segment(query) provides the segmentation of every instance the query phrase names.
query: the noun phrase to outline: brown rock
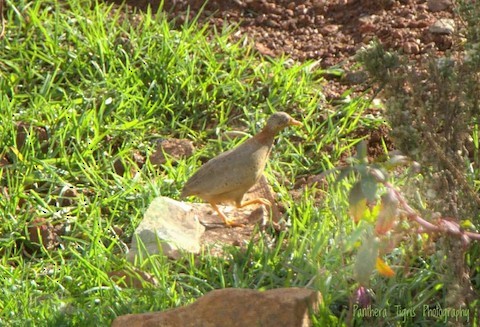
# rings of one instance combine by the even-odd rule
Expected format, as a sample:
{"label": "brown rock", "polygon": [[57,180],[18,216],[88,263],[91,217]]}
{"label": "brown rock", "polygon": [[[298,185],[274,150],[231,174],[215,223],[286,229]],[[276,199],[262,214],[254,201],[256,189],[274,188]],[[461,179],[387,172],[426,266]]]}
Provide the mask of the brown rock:
{"label": "brown rock", "polygon": [[265,25],[272,28],[277,28],[281,25],[276,21],[271,19],[267,19],[265,22]]}
{"label": "brown rock", "polygon": [[169,327],[183,326],[188,327],[198,326],[211,327],[221,326],[226,327],[248,327],[252,326],[277,327],[302,327],[311,326],[310,313],[315,312],[322,301],[321,294],[315,291],[303,288],[289,288],[275,289],[263,292],[249,289],[230,289],[215,290],[205,295],[192,304],[182,307],[161,312],[125,315],[117,318],[112,322],[112,327],[152,327],[156,326]]}
{"label": "brown rock", "polygon": [[427,19],[420,20],[420,19],[416,21],[414,21],[409,23],[407,27],[412,28],[424,28],[430,26],[430,21]]}
{"label": "brown rock", "polygon": [[373,23],[371,22],[367,22],[359,26],[359,32],[363,33],[361,34],[373,33],[377,30],[377,26]]}
{"label": "brown rock", "polygon": [[28,248],[34,251],[41,247],[45,248],[47,250],[52,250],[57,247],[58,243],[56,230],[52,224],[45,218],[37,217],[30,222],[28,229],[28,237],[31,243]]}
{"label": "brown rock", "polygon": [[61,189],[59,193],[59,204],[64,207],[66,206],[70,206],[74,205],[75,201],[78,197],[79,194],[77,189],[73,187],[69,186],[66,186]]}
{"label": "brown rock", "polygon": [[10,164],[10,163],[7,157],[5,156],[0,156],[0,167],[6,166],[6,165]]}
{"label": "brown rock", "polygon": [[433,39],[433,40],[435,43],[435,45],[439,50],[444,51],[451,48],[453,44],[453,42],[452,38],[448,35],[435,35]]}
{"label": "brown rock", "polygon": [[123,235],[124,233],[123,229],[121,229],[123,228],[117,225],[113,225],[115,226],[112,226],[112,231],[115,235],[115,236],[119,237]]}
{"label": "brown rock", "polygon": [[35,126],[29,123],[25,122],[18,122],[16,125],[16,144],[17,148],[21,148],[26,144],[30,137],[31,133],[36,136],[36,141],[40,146],[43,153],[46,153],[48,149],[48,141],[49,139],[47,131],[45,127]]}
{"label": "brown rock", "polygon": [[452,6],[452,1],[450,0],[428,0],[427,2],[428,10],[432,12],[436,12],[443,11],[447,9]]}
{"label": "brown rock", "polygon": [[320,33],[324,35],[328,35],[337,33],[339,29],[339,25],[331,24],[325,26],[321,28],[320,29]]}
{"label": "brown rock", "polygon": [[404,42],[403,48],[404,52],[408,54],[417,54],[420,52],[420,48],[418,44],[415,42],[409,41],[405,43]]}
{"label": "brown rock", "polygon": [[121,159],[116,159],[113,165],[114,170],[118,175],[123,176],[126,170],[125,164],[123,163]]}
{"label": "brown rock", "polygon": [[[130,176],[134,176],[137,173],[138,169],[141,169],[145,163],[145,158],[137,151],[139,150],[133,150],[133,151],[130,156],[130,160],[129,162],[125,162],[123,158],[116,159],[113,165],[115,172],[119,175],[124,177],[126,170],[127,172],[127,168],[129,168],[128,173],[129,171]],[[129,163],[133,163],[133,165],[131,164]]]}
{"label": "brown rock", "polygon": [[175,139],[167,139],[162,141],[157,144],[156,151],[151,155],[149,159],[152,164],[157,166],[164,164],[167,160],[165,154],[176,160],[186,157],[190,157],[193,153],[194,149],[192,142],[188,140],[184,139]]}
{"label": "brown rock", "polygon": [[265,56],[275,57],[275,53],[268,47],[262,43],[260,42],[256,42],[255,45],[255,49],[261,54]]}
{"label": "brown rock", "polygon": [[140,152],[135,150],[132,154],[132,161],[141,169],[145,163],[145,158]]}

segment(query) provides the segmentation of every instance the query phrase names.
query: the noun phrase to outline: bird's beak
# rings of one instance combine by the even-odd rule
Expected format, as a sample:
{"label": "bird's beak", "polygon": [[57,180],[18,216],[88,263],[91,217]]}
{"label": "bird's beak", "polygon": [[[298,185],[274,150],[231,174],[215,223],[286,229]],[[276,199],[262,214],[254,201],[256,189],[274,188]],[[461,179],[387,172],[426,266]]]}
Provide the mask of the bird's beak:
{"label": "bird's beak", "polygon": [[300,121],[294,120],[296,119],[291,118],[288,124],[288,125],[299,126],[303,126],[303,125]]}

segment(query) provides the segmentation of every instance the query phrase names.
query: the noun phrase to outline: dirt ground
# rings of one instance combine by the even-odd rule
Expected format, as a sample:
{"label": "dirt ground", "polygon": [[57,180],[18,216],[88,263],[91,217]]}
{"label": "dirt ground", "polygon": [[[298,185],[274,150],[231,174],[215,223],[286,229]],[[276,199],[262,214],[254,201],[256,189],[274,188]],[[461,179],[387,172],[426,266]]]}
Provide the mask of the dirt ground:
{"label": "dirt ground", "polygon": [[[455,52],[461,43],[461,36],[458,32],[461,22],[455,12],[454,0],[299,0],[295,1],[287,0],[209,0],[202,11],[203,0],[165,0],[163,10],[180,25],[188,17],[193,18],[200,12],[199,21],[209,23],[221,28],[226,23],[239,24],[240,36],[246,35],[254,41],[256,49],[265,56],[277,56],[286,54],[297,60],[302,61],[307,59],[320,60],[321,67],[326,68],[337,66],[347,70],[351,69],[355,62],[353,57],[360,48],[365,46],[374,38],[379,39],[386,48],[398,50],[410,56],[411,60],[419,60],[429,53],[441,56],[447,51]],[[339,80],[332,76],[332,81],[325,87],[326,99],[338,99],[346,89],[352,88],[352,84],[361,91],[363,87],[353,79]],[[431,27],[438,19],[454,19],[457,29],[453,34],[431,33]],[[127,0],[127,4],[143,9],[150,5],[154,12],[159,9],[160,0]]]}

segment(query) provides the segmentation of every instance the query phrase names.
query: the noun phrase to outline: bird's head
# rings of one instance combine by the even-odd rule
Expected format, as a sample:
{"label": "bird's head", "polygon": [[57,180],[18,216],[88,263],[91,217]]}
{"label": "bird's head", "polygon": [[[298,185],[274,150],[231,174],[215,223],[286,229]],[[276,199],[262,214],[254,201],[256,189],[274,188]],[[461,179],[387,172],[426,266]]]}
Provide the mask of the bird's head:
{"label": "bird's head", "polygon": [[268,119],[265,128],[265,129],[273,132],[276,133],[280,131],[286,127],[291,125],[296,126],[302,126],[304,125],[300,122],[292,118],[291,116],[284,112],[279,112],[272,114]]}

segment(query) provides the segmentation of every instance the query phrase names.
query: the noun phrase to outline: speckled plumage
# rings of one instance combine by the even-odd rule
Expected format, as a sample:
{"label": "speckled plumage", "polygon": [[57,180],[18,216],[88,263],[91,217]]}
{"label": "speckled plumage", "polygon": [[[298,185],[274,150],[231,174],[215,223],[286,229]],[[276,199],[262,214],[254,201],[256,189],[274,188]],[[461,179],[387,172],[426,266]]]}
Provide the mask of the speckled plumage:
{"label": "speckled plumage", "polygon": [[210,203],[227,225],[232,226],[236,224],[227,219],[225,215],[219,210],[216,204],[226,202],[234,202],[237,207],[242,207],[249,204],[258,203],[269,205],[268,200],[261,198],[242,203],[243,196],[260,178],[265,168],[266,162],[272,147],[275,135],[284,128],[290,125],[303,125],[284,112],[278,112],[270,116],[265,127],[262,131],[235,148],[223,153],[212,159],[199,168],[195,174],[188,180],[184,186],[181,197],[191,196],[194,195]]}

